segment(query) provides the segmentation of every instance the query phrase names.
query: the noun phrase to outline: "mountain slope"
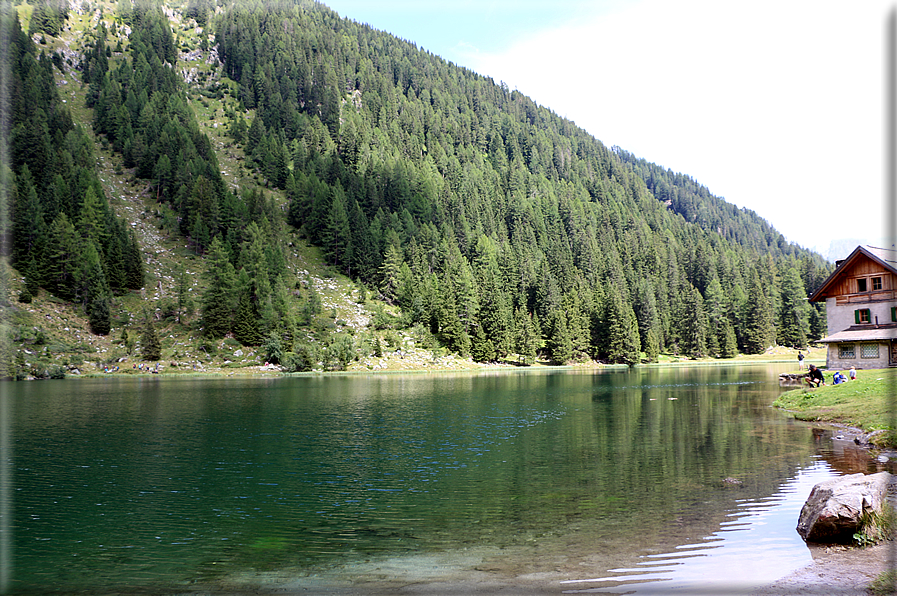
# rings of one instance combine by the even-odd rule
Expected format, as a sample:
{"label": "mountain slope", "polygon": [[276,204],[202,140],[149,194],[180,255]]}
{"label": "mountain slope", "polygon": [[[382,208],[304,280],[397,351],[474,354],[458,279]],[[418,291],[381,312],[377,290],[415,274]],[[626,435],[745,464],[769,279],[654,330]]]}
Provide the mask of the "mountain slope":
{"label": "mountain slope", "polygon": [[[107,362],[127,350],[123,328],[131,339],[144,333],[144,311],[163,334],[163,358],[220,363],[238,352],[283,358],[289,368],[340,367],[399,347],[402,335],[431,350],[449,350],[482,361],[512,359],[531,364],[538,355],[559,362],[587,359],[633,363],[665,351],[694,357],[763,350],[774,342],[799,346],[820,329],[819,316],[798,299],[828,274],[820,257],[787,243],[761,218],[728,205],[692,180],[612,149],[524,96],[385,34],[342,18],[315,2],[224,4],[213,13],[210,2],[193,1],[161,11],[145,3],[93,3],[91,13],[70,12],[58,38],[37,32],[33,38],[53,56],[53,74],[74,119],[95,143],[96,174],[111,211],[136,233],[146,270],[143,288],[108,298],[111,332],[103,341]],[[52,271],[29,266],[20,251],[13,260],[38,299],[25,309],[69,300],[69,313],[93,313],[81,290],[60,295]],[[327,275],[343,290],[329,313],[322,303]],[[350,296],[379,296],[388,303],[371,303],[359,313]],[[99,252],[107,278],[117,263],[105,245]],[[13,162],[17,183],[28,157]],[[80,205],[72,214],[84,239]],[[325,257],[333,269],[330,274],[313,255]],[[25,204],[17,184],[16,214]],[[17,334],[33,344],[36,330]],[[338,272],[354,278],[356,291]]]}

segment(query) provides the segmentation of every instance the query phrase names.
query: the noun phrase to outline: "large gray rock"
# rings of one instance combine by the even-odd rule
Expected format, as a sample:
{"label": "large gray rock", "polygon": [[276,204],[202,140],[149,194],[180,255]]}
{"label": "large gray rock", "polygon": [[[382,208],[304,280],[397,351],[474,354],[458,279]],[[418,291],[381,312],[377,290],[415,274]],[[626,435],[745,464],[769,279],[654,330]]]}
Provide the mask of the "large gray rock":
{"label": "large gray rock", "polygon": [[881,512],[887,497],[891,476],[887,471],[869,475],[860,473],[840,477],[817,484],[812,490],[800,514],[797,530],[806,542],[825,543],[843,543],[851,541],[854,533],[858,531],[862,514],[868,511]]}

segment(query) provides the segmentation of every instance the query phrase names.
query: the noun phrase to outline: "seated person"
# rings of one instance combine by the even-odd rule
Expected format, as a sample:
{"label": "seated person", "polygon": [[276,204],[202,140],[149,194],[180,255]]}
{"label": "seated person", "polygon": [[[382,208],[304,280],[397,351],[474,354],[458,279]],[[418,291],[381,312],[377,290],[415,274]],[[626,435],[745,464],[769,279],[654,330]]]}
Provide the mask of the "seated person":
{"label": "seated person", "polygon": [[809,386],[813,386],[818,387],[821,385],[825,386],[824,378],[822,373],[814,364],[810,364],[809,368],[809,372],[805,378]]}
{"label": "seated person", "polygon": [[847,379],[840,371],[836,371],[833,377],[833,384],[837,385],[843,383],[847,381]]}

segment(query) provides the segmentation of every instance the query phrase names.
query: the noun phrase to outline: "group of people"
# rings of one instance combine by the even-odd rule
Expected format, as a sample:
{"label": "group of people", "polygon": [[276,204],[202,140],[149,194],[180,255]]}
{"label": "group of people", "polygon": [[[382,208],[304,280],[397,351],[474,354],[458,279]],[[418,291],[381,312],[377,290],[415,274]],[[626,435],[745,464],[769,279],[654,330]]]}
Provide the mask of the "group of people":
{"label": "group of people", "polygon": [[[825,386],[825,380],[822,371],[812,364],[809,364],[809,371],[805,377],[807,384],[812,387]],[[846,376],[840,371],[836,371],[833,376],[833,384],[837,385],[848,381],[849,380],[856,380],[856,371],[855,367],[851,367],[848,372],[848,376]]]}

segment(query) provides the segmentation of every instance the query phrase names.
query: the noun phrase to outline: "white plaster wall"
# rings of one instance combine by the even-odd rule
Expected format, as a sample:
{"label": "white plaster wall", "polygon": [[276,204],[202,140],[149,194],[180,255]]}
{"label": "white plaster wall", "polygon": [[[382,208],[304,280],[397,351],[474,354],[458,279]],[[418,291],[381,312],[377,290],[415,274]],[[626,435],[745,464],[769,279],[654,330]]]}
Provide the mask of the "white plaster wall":
{"label": "white plaster wall", "polygon": [[877,315],[879,324],[884,324],[891,323],[891,319],[890,308],[895,304],[889,301],[864,303],[855,303],[847,305],[838,306],[834,297],[826,298],[827,327],[829,336],[856,324],[854,311],[858,309],[870,308],[871,323],[874,324]]}

